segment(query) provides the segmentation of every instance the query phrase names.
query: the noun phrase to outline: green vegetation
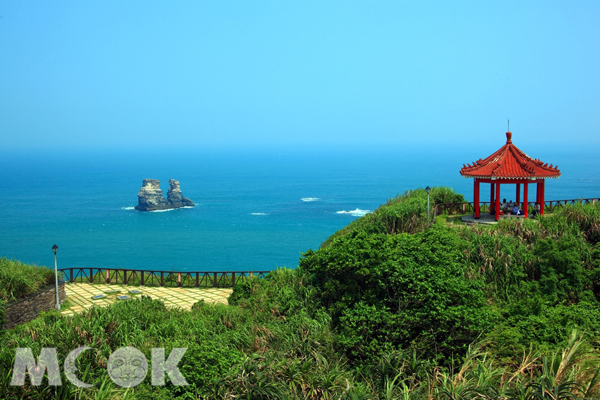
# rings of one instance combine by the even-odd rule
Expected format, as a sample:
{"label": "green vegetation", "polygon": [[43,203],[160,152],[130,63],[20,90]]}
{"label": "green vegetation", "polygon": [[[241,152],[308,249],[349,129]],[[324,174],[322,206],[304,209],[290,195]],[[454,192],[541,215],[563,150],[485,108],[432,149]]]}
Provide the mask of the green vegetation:
{"label": "green vegetation", "polygon": [[[108,398],[315,399],[600,399],[600,206],[582,205],[566,206],[549,216],[531,220],[506,220],[492,227],[437,223],[427,227],[425,193],[419,189],[396,198],[333,235],[318,250],[305,252],[297,270],[279,269],[263,279],[249,278],[237,284],[227,306],[197,303],[190,312],[166,309],[163,303],[144,297],[103,308],[94,308],[68,319],[52,311],[31,322],[4,333],[0,338],[0,398]],[[111,382],[106,369],[108,355],[122,346],[133,346],[150,358],[151,347],[188,347],[179,367],[190,386],[151,387],[149,378],[133,389],[120,388]],[[16,347],[31,347],[36,356],[42,347],[57,347],[61,366],[68,351],[85,344],[95,349],[79,356],[78,377],[95,388],[80,389],[66,382],[55,390],[44,382],[41,386],[9,387]],[[433,189],[437,196],[432,204],[462,199],[448,189]]]}
{"label": "green vegetation", "polygon": [[2,326],[4,319],[5,303],[18,299],[37,292],[40,289],[49,284],[54,283],[54,271],[44,267],[29,265],[17,261],[4,258],[0,258],[0,326]]}
{"label": "green vegetation", "polygon": [[[322,244],[321,248],[327,248],[335,238],[357,231],[362,231],[366,233],[379,233],[392,235],[400,232],[411,233],[421,232],[427,226],[427,194],[424,188],[411,191],[408,191],[389,200],[383,206],[359,219],[353,221],[347,227],[343,228],[330,237]],[[456,202],[464,202],[464,195],[456,194],[451,188],[443,187],[433,187],[430,192],[430,216],[433,216],[433,209],[436,204]]]}
{"label": "green vegetation", "polygon": [[41,267],[32,265],[28,265],[14,260],[10,260],[6,258],[0,258],[0,300],[8,301],[12,301],[34,293],[44,286],[54,283],[54,271],[45,267]]}

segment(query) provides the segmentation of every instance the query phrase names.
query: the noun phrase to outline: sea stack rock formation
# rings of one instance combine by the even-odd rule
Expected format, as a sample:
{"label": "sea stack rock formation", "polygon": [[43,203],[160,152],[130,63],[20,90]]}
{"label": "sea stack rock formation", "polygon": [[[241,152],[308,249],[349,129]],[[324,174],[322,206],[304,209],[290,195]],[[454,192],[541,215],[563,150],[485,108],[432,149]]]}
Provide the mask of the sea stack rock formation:
{"label": "sea stack rock formation", "polygon": [[160,181],[155,179],[143,179],[143,185],[138,194],[138,204],[134,209],[141,211],[150,211],[170,209],[179,208],[187,206],[194,206],[193,202],[189,199],[183,197],[179,186],[179,182],[175,180],[170,180],[170,188],[168,192],[168,200],[163,197],[163,193],[160,187]]}
{"label": "sea stack rock formation", "polygon": [[183,196],[180,189],[180,185],[179,181],[170,178],[169,183],[169,189],[167,193],[167,200],[170,205],[175,208],[181,207],[194,206],[194,203],[189,199]]}
{"label": "sea stack rock formation", "polygon": [[135,208],[136,210],[145,211],[160,210],[169,208],[169,205],[167,201],[163,196],[163,192],[160,188],[160,181],[155,179],[143,179],[143,185],[138,194],[138,204]]}

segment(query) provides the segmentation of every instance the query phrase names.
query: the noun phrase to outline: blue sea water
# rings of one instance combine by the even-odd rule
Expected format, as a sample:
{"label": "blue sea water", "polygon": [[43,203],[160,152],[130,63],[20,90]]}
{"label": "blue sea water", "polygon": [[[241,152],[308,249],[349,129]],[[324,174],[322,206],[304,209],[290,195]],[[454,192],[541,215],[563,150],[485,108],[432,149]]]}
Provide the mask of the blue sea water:
{"label": "blue sea water", "polygon": [[[472,198],[473,180],[462,178],[459,173],[462,164],[491,154],[496,148],[458,145],[454,148],[409,147],[395,148],[249,149],[123,151],[1,152],[0,157],[0,256],[53,267],[52,244],[58,244],[59,268],[84,267],[139,268],[155,270],[216,271],[270,270],[280,266],[296,267],[301,253],[316,248],[334,232],[398,194],[418,187],[446,185]],[[599,157],[593,149],[566,149],[557,147],[539,150],[534,156],[559,166],[563,175],[560,179],[547,181],[546,200],[600,197]],[[165,196],[169,179],[179,179],[183,195],[195,201],[196,207],[159,212],[139,212],[133,209],[143,178],[159,179]],[[514,197],[514,189],[503,188],[502,197]],[[535,198],[535,185],[530,185],[530,199]]]}

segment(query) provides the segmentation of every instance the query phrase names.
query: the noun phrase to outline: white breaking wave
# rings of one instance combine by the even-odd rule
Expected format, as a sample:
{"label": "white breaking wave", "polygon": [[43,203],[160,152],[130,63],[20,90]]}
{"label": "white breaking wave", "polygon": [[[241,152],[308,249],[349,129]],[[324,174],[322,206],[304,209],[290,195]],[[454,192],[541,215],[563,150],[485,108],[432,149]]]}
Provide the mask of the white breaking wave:
{"label": "white breaking wave", "polygon": [[164,212],[171,211],[179,209],[183,209],[194,208],[193,206],[185,206],[183,207],[173,208],[169,209],[157,210],[148,211],[151,212]]}
{"label": "white breaking wave", "polygon": [[349,211],[339,211],[336,213],[341,214],[349,214],[353,216],[357,216],[360,217],[366,215],[366,214],[372,212],[369,210],[362,210],[357,208],[357,209]]}
{"label": "white breaking wave", "polygon": [[311,202],[320,200],[320,198],[312,197],[303,197],[305,198],[301,198],[301,201],[307,202]]}
{"label": "white breaking wave", "polygon": [[259,212],[257,213],[250,213],[250,215],[265,216],[270,214]]}
{"label": "white breaking wave", "polygon": [[130,207],[123,207],[120,209],[125,210],[132,210],[136,208],[132,206]]}

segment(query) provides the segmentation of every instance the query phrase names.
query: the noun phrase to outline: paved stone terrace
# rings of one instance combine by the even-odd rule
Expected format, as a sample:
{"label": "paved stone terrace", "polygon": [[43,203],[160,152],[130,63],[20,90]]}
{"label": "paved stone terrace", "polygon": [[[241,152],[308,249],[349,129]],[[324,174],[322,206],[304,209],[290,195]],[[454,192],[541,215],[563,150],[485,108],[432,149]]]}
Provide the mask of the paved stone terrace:
{"label": "paved stone terrace", "polygon": [[[488,213],[481,213],[479,219],[475,219],[472,214],[462,216],[461,218],[462,222],[469,224],[475,224],[494,225],[498,223],[495,219],[495,216]],[[509,215],[501,215],[499,219],[523,219],[525,216]],[[531,218],[531,214],[529,217]]]}
{"label": "paved stone terrace", "polygon": [[[143,295],[149,296],[153,299],[160,299],[165,303],[167,307],[179,307],[186,310],[190,310],[192,305],[202,299],[209,303],[217,303],[228,304],[227,300],[232,291],[230,288],[209,288],[205,289],[193,288],[178,288],[133,286],[80,283],[70,283],[65,285],[66,297],[70,307],[61,313],[67,315],[80,312],[94,305],[102,306],[106,306],[116,301],[125,301],[116,298],[120,296],[127,296],[130,298]],[[93,299],[94,296],[104,296],[101,298]]]}

